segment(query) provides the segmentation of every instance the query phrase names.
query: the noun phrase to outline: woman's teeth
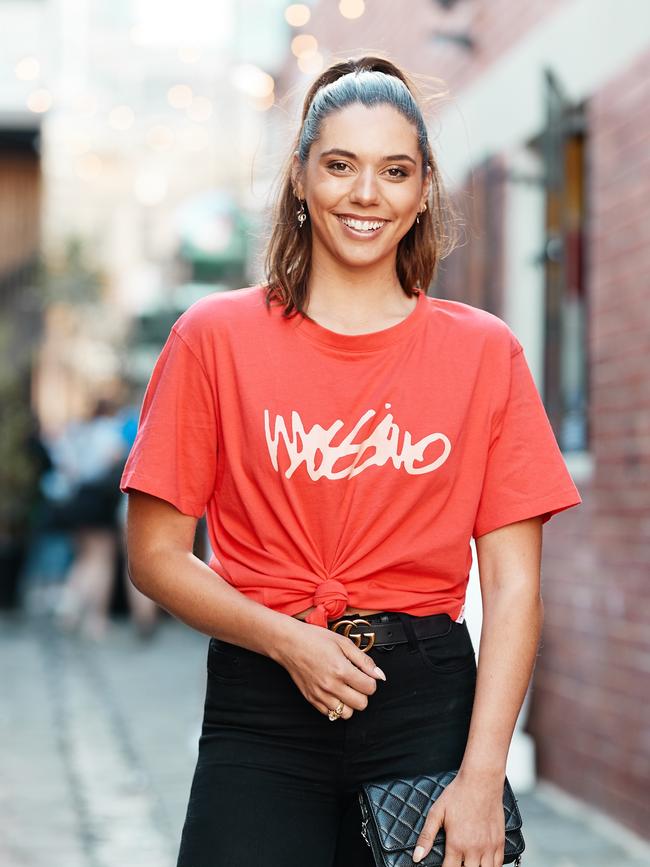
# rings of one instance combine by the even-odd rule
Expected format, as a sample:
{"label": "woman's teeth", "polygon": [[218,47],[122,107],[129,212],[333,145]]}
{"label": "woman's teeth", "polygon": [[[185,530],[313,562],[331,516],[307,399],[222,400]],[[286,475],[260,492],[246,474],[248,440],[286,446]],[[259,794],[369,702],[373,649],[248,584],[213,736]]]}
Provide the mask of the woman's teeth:
{"label": "woman's teeth", "polygon": [[362,221],[346,218],[339,217],[338,219],[346,225],[358,231],[363,231],[370,232],[375,231],[383,226],[385,221]]}

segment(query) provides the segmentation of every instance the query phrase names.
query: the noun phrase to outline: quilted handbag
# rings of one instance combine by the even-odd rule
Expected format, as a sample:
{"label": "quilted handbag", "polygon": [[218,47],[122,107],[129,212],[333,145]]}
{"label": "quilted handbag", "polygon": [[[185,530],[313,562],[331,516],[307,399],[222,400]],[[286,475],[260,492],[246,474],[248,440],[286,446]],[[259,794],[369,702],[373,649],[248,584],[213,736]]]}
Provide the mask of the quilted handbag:
{"label": "quilted handbag", "polygon": [[[424,774],[408,779],[394,779],[361,783],[358,793],[362,816],[362,835],[370,847],[377,867],[413,867],[412,855],[430,807],[459,772],[452,770],[429,775]],[[525,845],[521,829],[522,821],[514,794],[506,776],[504,785],[505,841],[503,864],[515,862],[515,867],[519,867]],[[444,858],[445,831],[441,826],[430,851],[419,863],[423,867],[440,867]]]}

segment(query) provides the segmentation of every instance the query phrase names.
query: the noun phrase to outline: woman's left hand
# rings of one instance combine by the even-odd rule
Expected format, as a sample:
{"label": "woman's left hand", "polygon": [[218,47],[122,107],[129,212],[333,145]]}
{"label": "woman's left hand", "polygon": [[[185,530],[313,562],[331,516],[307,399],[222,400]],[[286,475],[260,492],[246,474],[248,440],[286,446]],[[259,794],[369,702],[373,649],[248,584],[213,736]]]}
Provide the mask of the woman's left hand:
{"label": "woman's left hand", "polygon": [[440,828],[444,825],[445,837],[445,855],[441,867],[460,867],[461,863],[466,867],[503,867],[505,840],[505,817],[503,805],[503,793],[504,779],[463,778],[460,771],[431,807],[417,841],[412,860],[416,863],[429,853]]}

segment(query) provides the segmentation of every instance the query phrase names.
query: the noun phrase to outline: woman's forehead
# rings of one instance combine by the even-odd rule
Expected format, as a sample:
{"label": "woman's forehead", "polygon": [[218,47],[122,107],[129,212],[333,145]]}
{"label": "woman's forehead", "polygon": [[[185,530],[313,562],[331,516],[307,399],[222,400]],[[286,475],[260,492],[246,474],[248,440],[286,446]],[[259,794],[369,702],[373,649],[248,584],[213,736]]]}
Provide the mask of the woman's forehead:
{"label": "woman's forehead", "polygon": [[322,152],[335,148],[339,148],[360,156],[379,157],[391,154],[408,154],[415,160],[418,154],[417,141],[417,132],[414,125],[396,109],[389,105],[382,105],[367,107],[361,104],[355,104],[330,114],[323,122],[315,154],[318,158]]}

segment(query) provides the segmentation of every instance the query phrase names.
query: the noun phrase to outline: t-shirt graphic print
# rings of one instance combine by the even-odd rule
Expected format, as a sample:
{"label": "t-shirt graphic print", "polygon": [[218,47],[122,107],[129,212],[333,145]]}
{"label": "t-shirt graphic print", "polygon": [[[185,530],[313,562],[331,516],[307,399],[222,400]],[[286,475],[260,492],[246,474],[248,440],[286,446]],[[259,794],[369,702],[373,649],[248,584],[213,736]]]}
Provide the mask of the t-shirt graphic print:
{"label": "t-shirt graphic print", "polygon": [[[264,420],[266,441],[273,468],[280,472],[278,456],[279,446],[282,441],[290,462],[284,473],[289,479],[300,465],[304,465],[311,479],[316,480],[322,477],[337,479],[355,476],[372,466],[382,466],[390,462],[395,469],[401,469],[413,475],[432,472],[445,462],[451,449],[450,440],[442,433],[434,433],[414,442],[410,431],[401,432],[390,411],[378,418],[374,429],[361,442],[357,441],[363,430],[379,414],[373,409],[368,409],[343,437],[339,445],[332,443],[340,431],[345,431],[346,426],[343,420],[338,419],[326,428],[317,423],[307,431],[298,411],[292,410],[290,428],[282,416],[276,416],[271,424],[269,410],[264,409]],[[442,446],[442,452],[433,460],[430,455],[435,444]],[[386,402],[384,409],[389,411],[392,405]],[[339,468],[338,463],[346,464]]]}

